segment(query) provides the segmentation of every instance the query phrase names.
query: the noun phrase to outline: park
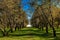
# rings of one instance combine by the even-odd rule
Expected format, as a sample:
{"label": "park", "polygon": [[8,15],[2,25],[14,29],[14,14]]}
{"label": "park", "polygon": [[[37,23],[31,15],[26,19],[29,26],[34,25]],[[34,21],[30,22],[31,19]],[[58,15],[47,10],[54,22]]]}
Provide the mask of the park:
{"label": "park", "polygon": [[60,40],[60,0],[0,0],[0,40]]}

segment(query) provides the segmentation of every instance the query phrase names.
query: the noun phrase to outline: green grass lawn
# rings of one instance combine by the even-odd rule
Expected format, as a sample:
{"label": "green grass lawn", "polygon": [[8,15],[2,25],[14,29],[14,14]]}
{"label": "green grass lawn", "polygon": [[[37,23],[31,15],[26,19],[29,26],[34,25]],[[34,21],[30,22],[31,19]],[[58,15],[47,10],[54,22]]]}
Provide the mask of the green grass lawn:
{"label": "green grass lawn", "polygon": [[9,33],[9,36],[5,37],[0,37],[0,40],[60,40],[60,30],[59,32],[60,29],[56,29],[57,31],[57,37],[53,37],[52,32],[53,31],[49,29],[49,33],[47,34],[46,35],[45,30],[43,31],[39,30],[41,29],[33,28],[23,28],[22,30],[18,31],[19,30],[12,32],[14,33]]}

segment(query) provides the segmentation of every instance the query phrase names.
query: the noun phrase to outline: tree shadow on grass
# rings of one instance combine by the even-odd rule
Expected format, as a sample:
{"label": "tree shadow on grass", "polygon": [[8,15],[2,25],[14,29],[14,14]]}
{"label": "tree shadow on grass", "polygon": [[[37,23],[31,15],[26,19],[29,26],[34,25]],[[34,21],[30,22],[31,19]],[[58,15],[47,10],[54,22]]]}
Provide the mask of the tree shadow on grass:
{"label": "tree shadow on grass", "polygon": [[22,36],[29,36],[33,37],[36,36],[40,37],[47,38],[51,40],[60,40],[60,37],[60,33],[55,33],[58,35],[59,35],[58,37],[53,37],[52,33],[48,33],[48,34],[44,32],[46,31],[37,30],[22,30],[14,32],[11,34],[8,35],[13,37],[17,36],[15,37]]}
{"label": "tree shadow on grass", "polygon": [[[22,30],[21,29],[19,34],[9,34],[12,36],[32,36],[30,37],[36,36],[40,37],[47,38],[51,40],[60,40],[60,38],[58,37],[53,37],[52,33],[48,33],[48,34],[43,31],[37,30]],[[29,31],[31,31],[29,33],[25,33],[25,32]],[[60,35],[60,33],[55,33],[58,35]],[[21,35],[20,33],[22,32],[23,32]]]}
{"label": "tree shadow on grass", "polygon": [[[19,34],[18,33],[14,34],[16,33],[10,34],[10,36],[29,36],[33,37],[36,36],[46,38],[53,38],[52,33],[50,33],[46,34],[44,31],[36,30],[21,30]],[[25,33],[26,31],[27,33]],[[24,33],[21,33],[22,32]],[[30,33],[28,33],[28,32],[29,32]]]}

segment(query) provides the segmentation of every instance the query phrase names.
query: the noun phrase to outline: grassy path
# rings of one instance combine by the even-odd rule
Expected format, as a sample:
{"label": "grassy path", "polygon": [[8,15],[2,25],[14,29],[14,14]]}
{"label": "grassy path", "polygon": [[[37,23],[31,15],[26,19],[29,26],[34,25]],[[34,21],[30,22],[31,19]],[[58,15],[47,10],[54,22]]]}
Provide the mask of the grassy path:
{"label": "grassy path", "polygon": [[56,38],[58,37],[54,38],[51,33],[47,34],[46,35],[45,31],[42,31],[36,28],[23,28],[22,30],[13,32],[14,33],[10,33],[10,36],[6,37],[0,37],[0,40],[60,40],[60,39]]}

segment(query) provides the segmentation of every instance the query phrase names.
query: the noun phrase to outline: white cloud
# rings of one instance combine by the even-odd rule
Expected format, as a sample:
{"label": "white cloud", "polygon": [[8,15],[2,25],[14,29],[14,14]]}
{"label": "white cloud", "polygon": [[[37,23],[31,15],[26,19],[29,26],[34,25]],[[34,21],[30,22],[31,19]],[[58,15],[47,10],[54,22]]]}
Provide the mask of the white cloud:
{"label": "white cloud", "polygon": [[56,5],[56,7],[60,8],[60,5]]}
{"label": "white cloud", "polygon": [[57,6],[55,7],[60,8],[60,2],[57,0],[53,0],[52,3],[52,5]]}

